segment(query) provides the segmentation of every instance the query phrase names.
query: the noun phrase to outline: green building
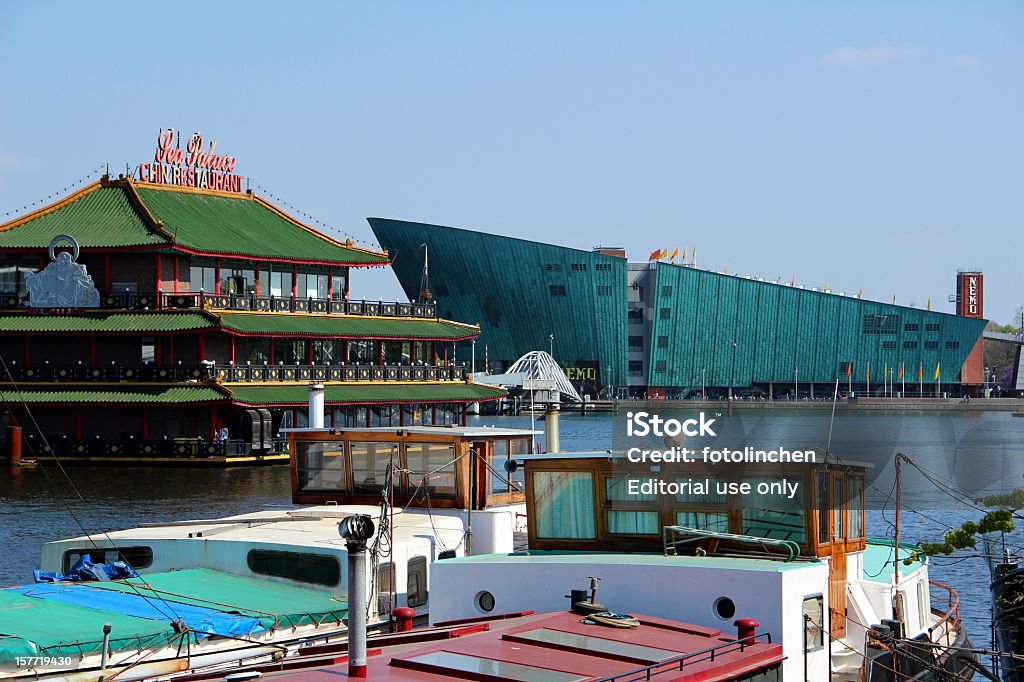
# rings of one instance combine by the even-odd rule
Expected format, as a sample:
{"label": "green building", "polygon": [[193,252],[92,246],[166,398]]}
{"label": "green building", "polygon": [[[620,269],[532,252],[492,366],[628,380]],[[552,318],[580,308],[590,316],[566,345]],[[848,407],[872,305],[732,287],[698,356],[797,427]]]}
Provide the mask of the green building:
{"label": "green building", "polygon": [[[462,229],[371,217],[370,224],[381,244],[395,255],[393,268],[409,298],[418,297],[422,284],[425,243],[429,259],[429,290],[445,318],[480,320],[481,329],[476,348],[477,370],[484,369],[480,344],[485,344],[492,371],[502,370],[528,351],[553,349],[554,356],[586,393],[608,395],[610,391],[655,397],[735,396],[822,397],[830,394],[837,378],[842,388],[860,394],[902,393],[915,397],[974,390],[961,380],[961,370],[980,344],[985,320],[866,300],[857,296],[737,275],[716,273],[663,261],[628,263],[623,250],[599,247],[586,251]],[[460,360],[468,360],[469,350],[460,348]]]}

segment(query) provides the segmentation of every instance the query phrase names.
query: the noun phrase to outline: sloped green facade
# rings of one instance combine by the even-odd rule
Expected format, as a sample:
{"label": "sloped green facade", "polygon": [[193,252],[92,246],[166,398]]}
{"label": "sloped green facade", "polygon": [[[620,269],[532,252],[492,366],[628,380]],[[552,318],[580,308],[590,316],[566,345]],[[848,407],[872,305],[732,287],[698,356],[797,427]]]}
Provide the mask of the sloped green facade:
{"label": "sloped green facade", "polygon": [[650,386],[700,387],[704,369],[706,385],[746,387],[754,384],[806,382],[832,383],[839,377],[844,387],[848,382],[844,363],[852,363],[849,384],[866,383],[869,363],[872,385],[881,385],[886,366],[899,384],[898,370],[902,362],[907,386],[918,384],[919,371],[925,383],[933,383],[938,365],[942,384],[959,382],[960,369],[982,332],[986,321],[804,289],[661,263],[656,265],[649,377]]}
{"label": "sloped green facade", "polygon": [[[455,228],[372,217],[368,220],[381,245],[395,255],[393,268],[408,297],[418,299],[423,263],[422,243],[429,245],[430,287],[442,318],[479,321],[482,329],[475,348],[478,367],[482,370],[485,346],[490,360],[510,364],[528,351],[550,349],[552,333],[555,359],[564,367],[597,369],[601,384],[626,383],[626,300],[627,260],[592,252]],[[468,350],[462,348],[458,361],[469,360]]]}

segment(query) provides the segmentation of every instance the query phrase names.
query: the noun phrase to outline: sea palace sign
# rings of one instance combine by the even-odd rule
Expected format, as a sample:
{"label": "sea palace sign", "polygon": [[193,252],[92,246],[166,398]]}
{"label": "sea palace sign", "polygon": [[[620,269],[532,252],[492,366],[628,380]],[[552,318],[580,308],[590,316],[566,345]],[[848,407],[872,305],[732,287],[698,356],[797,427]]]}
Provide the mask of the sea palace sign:
{"label": "sea palace sign", "polygon": [[197,132],[188,137],[184,151],[181,147],[181,138],[179,133],[172,129],[161,129],[158,135],[154,163],[139,163],[137,174],[139,181],[152,183],[235,192],[242,192],[243,176],[234,174],[236,157],[215,153],[216,140],[211,138],[208,149],[204,149],[203,136]]}

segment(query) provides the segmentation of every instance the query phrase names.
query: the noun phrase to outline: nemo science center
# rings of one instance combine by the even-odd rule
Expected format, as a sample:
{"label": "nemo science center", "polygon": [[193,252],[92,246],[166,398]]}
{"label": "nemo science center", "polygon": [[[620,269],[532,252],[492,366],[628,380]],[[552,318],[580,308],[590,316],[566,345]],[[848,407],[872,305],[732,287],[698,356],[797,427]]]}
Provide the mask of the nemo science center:
{"label": "nemo science center", "polygon": [[[476,369],[502,372],[525,353],[537,350],[551,352],[581,394],[658,399],[810,399],[831,397],[838,379],[840,391],[854,395],[930,398],[981,394],[984,381],[982,338],[984,329],[982,272],[957,272],[956,315],[864,299],[860,295],[748,276],[711,272],[666,252],[655,252],[647,262],[630,262],[624,249],[603,247],[582,250],[464,229],[372,217],[368,220],[380,244],[394,255],[393,269],[409,298],[429,297],[444,318],[480,321],[480,333],[475,342]],[[459,358],[471,357],[465,343]]]}

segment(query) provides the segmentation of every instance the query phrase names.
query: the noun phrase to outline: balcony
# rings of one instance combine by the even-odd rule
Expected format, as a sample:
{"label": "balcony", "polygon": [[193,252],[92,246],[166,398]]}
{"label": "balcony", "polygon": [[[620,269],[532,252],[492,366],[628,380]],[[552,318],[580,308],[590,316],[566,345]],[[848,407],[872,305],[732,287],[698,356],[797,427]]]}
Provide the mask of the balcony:
{"label": "balcony", "polygon": [[[233,294],[181,293],[135,293],[125,292],[106,295],[101,298],[100,308],[112,310],[181,310],[200,309],[234,311],[253,311],[287,313],[337,314],[377,317],[395,317],[429,319],[437,319],[436,303],[397,302],[296,297],[282,297]],[[0,308],[5,309],[20,309],[29,308],[26,293],[10,294],[0,296]],[[32,310],[47,310],[40,307]]]}
{"label": "balcony", "polygon": [[158,366],[151,364],[102,366],[51,364],[47,363],[26,365],[11,362],[9,366],[15,382],[132,382],[159,383],[220,381],[225,383],[264,382],[406,382],[433,381],[465,381],[466,369],[463,365],[438,366],[432,365],[307,364],[248,364],[242,365],[205,363],[197,365]]}
{"label": "balcony", "polygon": [[234,439],[223,442],[212,442],[198,438],[144,439],[139,434],[127,435],[119,439],[76,439],[65,434],[51,434],[43,440],[32,434],[25,436],[29,451],[38,457],[69,457],[146,458],[176,458],[181,459],[241,457],[287,453],[287,439],[276,438],[266,444],[270,447],[259,448],[247,441]]}

